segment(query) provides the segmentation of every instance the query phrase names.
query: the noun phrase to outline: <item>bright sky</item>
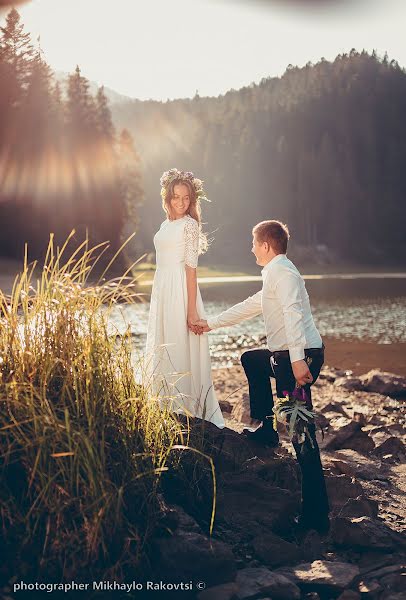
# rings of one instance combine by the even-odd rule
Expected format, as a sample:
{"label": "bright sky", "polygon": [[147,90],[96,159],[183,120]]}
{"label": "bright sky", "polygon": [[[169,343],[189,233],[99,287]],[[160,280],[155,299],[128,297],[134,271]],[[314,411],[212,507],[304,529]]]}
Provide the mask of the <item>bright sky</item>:
{"label": "bright sky", "polygon": [[406,45],[404,31],[406,20],[406,0],[362,0],[327,2],[323,9],[304,9],[297,5],[286,7],[287,2],[226,0],[34,0],[18,9],[24,24],[35,40],[40,33],[42,46],[47,60],[53,69],[72,72],[78,63],[84,76],[130,97],[162,99],[193,96],[198,89],[200,96],[221,94],[232,88],[236,89],[267,76],[280,76],[289,63],[301,66],[310,60],[315,62],[323,56],[328,60],[354,47],[358,50],[375,48],[382,55],[386,49],[391,57],[406,67]]}

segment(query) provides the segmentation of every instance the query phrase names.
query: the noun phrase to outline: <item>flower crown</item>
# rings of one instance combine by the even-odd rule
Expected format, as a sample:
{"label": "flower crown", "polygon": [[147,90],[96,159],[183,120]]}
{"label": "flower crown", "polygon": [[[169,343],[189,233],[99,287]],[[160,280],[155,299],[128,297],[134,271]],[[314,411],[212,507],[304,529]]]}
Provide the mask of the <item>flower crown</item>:
{"label": "flower crown", "polygon": [[205,192],[203,188],[203,181],[195,177],[193,173],[189,171],[181,171],[175,168],[172,168],[162,174],[160,181],[161,189],[161,195],[164,199],[166,195],[167,187],[174,181],[187,181],[194,187],[197,201],[204,200],[210,202],[210,200],[206,197]]}

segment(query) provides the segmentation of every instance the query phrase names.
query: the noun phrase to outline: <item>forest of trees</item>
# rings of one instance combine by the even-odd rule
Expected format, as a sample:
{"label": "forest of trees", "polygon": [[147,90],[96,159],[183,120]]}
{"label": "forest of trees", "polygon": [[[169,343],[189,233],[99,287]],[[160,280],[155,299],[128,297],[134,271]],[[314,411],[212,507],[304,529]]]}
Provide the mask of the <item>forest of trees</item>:
{"label": "forest of trees", "polygon": [[104,263],[121,246],[124,226],[131,221],[133,229],[137,224],[134,208],[141,203],[143,196],[140,161],[131,136],[124,128],[118,135],[113,125],[110,110],[102,87],[94,97],[89,92],[89,82],[81,74],[79,67],[68,78],[66,89],[62,89],[45,60],[40,45],[34,46],[29,33],[25,32],[17,10],[12,9],[7,16],[5,25],[0,30],[0,256],[23,258],[24,243],[28,242],[30,258],[41,258],[49,240],[50,232],[54,233],[56,242],[62,245],[73,228],[77,232],[71,244],[79,244],[88,236],[91,245],[106,241],[111,242],[104,258]]}
{"label": "forest of trees", "polygon": [[353,51],[340,55],[332,62],[322,59],[316,64],[307,64],[303,69],[289,65],[282,78],[268,78],[237,91],[233,90],[217,98],[196,98],[162,102],[133,100],[113,106],[113,120],[137,134],[137,144],[145,165],[144,182],[147,201],[139,213],[143,223],[140,233],[145,249],[152,249],[152,237],[163,218],[159,195],[159,178],[162,170],[175,166],[193,171],[204,180],[212,203],[203,207],[207,231],[214,231],[215,240],[205,260],[212,263],[247,264],[252,261],[249,251],[252,225],[262,219],[277,218],[289,223],[296,260],[311,258],[314,251],[328,260],[363,263],[400,264],[406,258],[405,229],[406,171],[403,166],[406,160],[406,72],[394,61],[370,53]]}

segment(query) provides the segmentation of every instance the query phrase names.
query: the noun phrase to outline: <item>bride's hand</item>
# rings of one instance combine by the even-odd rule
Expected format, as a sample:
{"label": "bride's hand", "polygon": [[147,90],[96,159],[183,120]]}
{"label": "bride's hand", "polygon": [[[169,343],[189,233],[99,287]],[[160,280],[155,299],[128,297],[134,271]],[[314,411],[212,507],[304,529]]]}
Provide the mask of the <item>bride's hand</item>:
{"label": "bride's hand", "polygon": [[194,333],[197,335],[201,335],[203,332],[203,328],[197,323],[200,319],[199,315],[196,313],[192,313],[194,314],[188,314],[187,321],[188,328]]}

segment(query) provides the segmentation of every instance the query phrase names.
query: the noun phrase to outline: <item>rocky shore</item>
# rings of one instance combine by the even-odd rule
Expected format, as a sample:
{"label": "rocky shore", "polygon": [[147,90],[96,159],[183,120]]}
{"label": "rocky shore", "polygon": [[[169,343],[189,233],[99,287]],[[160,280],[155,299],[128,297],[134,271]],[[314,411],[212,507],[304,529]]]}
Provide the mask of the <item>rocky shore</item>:
{"label": "rocky shore", "polygon": [[314,405],[326,430],[324,439],[320,439],[322,458],[332,510],[330,534],[323,539],[315,532],[309,532],[304,538],[297,535],[294,521],[300,502],[300,474],[286,435],[281,431],[282,446],[276,451],[262,448],[241,436],[239,432],[250,420],[246,382],[241,367],[216,370],[214,382],[228,426],[222,431],[208,423],[196,422],[193,427],[192,444],[211,457],[216,468],[217,494],[213,535],[209,535],[212,483],[210,466],[203,463],[196,470],[196,459],[189,456],[182,461],[182,476],[173,474],[163,480],[161,528],[154,537],[151,548],[154,561],[152,569],[168,580],[204,582],[205,589],[195,589],[191,595],[199,600],[247,600],[252,599],[293,600],[360,600],[366,598],[381,600],[400,600],[406,597],[406,539],[404,535],[406,508],[406,456],[404,428],[406,382],[404,378],[376,370],[357,378],[352,373],[326,367],[313,388]]}

